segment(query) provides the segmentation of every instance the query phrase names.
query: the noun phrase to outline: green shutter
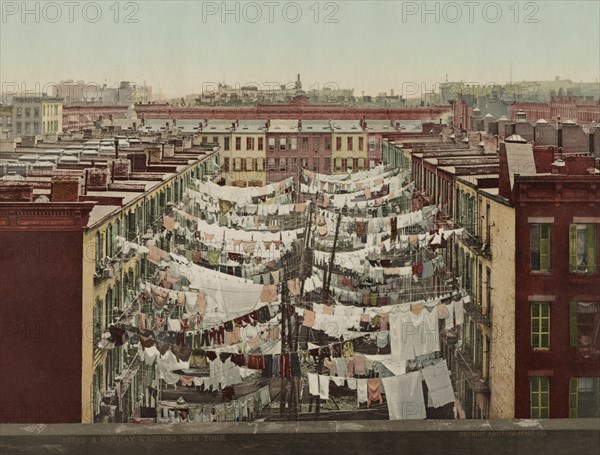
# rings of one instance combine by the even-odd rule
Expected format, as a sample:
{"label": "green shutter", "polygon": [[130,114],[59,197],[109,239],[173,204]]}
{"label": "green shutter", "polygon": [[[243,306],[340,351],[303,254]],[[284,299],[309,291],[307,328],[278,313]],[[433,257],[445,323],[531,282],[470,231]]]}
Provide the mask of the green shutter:
{"label": "green shutter", "polygon": [[569,385],[569,418],[578,418],[578,378],[570,378]]}
{"label": "green shutter", "polygon": [[577,225],[572,223],[569,227],[569,269],[570,273],[577,272],[578,267],[577,248]]}
{"label": "green shutter", "polygon": [[569,313],[570,335],[570,347],[578,347],[578,338],[577,315],[577,310],[578,306],[577,302],[569,302]]}
{"label": "green shutter", "polygon": [[540,227],[540,272],[548,272],[551,270],[550,243],[550,226],[547,224],[542,224]]}
{"label": "green shutter", "polygon": [[586,231],[586,245],[587,249],[586,253],[587,259],[587,265],[588,273],[596,273],[597,269],[597,264],[596,241],[596,228],[595,224],[588,224]]}

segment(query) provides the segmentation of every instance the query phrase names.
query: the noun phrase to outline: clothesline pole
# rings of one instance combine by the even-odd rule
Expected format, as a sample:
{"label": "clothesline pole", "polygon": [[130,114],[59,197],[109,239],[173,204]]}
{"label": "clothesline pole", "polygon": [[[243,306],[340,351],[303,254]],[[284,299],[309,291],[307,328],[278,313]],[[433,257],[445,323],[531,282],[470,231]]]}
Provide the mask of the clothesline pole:
{"label": "clothesline pole", "polygon": [[329,294],[331,278],[332,273],[334,264],[335,255],[337,247],[337,244],[342,215],[343,214],[339,213],[336,225],[336,229],[335,233],[333,246],[329,264],[329,270],[327,276],[326,288],[326,292],[325,296],[327,306],[329,303],[330,298]]}

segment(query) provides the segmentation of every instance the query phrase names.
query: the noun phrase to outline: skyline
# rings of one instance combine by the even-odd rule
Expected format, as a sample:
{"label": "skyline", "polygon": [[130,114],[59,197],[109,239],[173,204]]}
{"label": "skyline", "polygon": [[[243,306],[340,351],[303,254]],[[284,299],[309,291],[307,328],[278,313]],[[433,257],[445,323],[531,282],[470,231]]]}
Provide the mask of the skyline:
{"label": "skyline", "polygon": [[[559,2],[474,2],[480,5],[468,7],[469,2],[407,2],[393,1],[357,2],[274,2],[275,6],[269,8],[269,2],[225,2],[227,11],[222,10],[223,2],[79,2],[70,10],[62,3],[25,2],[27,12],[20,2],[2,2],[0,73],[3,88],[15,83],[26,88],[72,79],[100,85],[125,80],[151,85],[156,95],[160,89],[168,99],[200,92],[203,86],[222,82],[241,86],[253,83],[265,88],[294,81],[297,73],[302,74],[304,90],[333,84],[339,88],[355,88],[355,96],[393,91],[400,95],[417,85],[428,90],[445,80],[496,84],[530,80],[553,80],[557,76],[577,82],[598,82],[600,64],[599,3],[595,1]],[[515,35],[524,45],[512,42]]]}

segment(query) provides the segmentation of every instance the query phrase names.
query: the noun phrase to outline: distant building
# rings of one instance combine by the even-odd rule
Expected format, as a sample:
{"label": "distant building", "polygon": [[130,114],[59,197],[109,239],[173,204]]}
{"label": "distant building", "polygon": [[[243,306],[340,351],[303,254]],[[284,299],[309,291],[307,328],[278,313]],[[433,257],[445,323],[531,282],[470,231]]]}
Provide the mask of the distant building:
{"label": "distant building", "polygon": [[63,124],[63,99],[54,97],[42,96],[20,96],[14,98],[12,122],[13,126],[12,134],[16,137],[24,135],[42,135],[55,134],[62,132]]}

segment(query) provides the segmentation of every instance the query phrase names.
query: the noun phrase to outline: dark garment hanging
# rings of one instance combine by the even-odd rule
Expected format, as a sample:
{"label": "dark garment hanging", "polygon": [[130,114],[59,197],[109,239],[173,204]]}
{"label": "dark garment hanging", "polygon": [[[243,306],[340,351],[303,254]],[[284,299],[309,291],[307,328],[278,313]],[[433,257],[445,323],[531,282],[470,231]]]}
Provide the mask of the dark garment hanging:
{"label": "dark garment hanging", "polygon": [[185,333],[183,332],[178,332],[176,335],[176,345],[181,347],[185,347]]}
{"label": "dark garment hanging", "polygon": [[246,366],[246,360],[244,354],[234,354],[231,359],[234,364],[238,366]]}
{"label": "dark garment hanging", "polygon": [[332,345],[332,357],[337,358],[342,357],[342,348],[341,344],[337,343],[336,343]]}
{"label": "dark garment hanging", "polygon": [[396,240],[397,236],[397,217],[393,217],[392,219],[391,217],[391,241],[393,242]]}
{"label": "dark garment hanging", "polygon": [[233,321],[226,321],[224,324],[224,329],[228,332],[233,332],[234,328],[234,324]]}
{"label": "dark garment hanging", "polygon": [[156,344],[157,348],[162,356],[171,349],[171,345],[167,343],[159,342],[157,340]]}
{"label": "dark garment hanging", "polygon": [[214,351],[207,351],[206,355],[209,360],[212,361],[216,359],[217,355]]}
{"label": "dark garment hanging", "polygon": [[115,345],[116,346],[120,346],[124,344],[128,337],[126,331],[113,325],[113,326],[109,327],[109,331],[111,336],[111,340]]}
{"label": "dark garment hanging", "polygon": [[192,353],[192,349],[180,346],[172,346],[171,350],[175,356],[176,356],[179,361],[187,362],[190,358]]}
{"label": "dark garment hanging", "polygon": [[273,356],[271,355],[265,355],[264,358],[265,367],[263,371],[264,375],[268,376],[268,377],[272,376],[273,360]]}
{"label": "dark garment hanging", "polygon": [[292,353],[291,354],[291,373],[292,377],[300,377],[301,375],[301,370],[299,354],[296,352]]}
{"label": "dark garment hanging", "polygon": [[268,322],[271,318],[271,315],[268,306],[264,306],[255,311],[256,316],[256,320],[260,323],[264,323]]}

